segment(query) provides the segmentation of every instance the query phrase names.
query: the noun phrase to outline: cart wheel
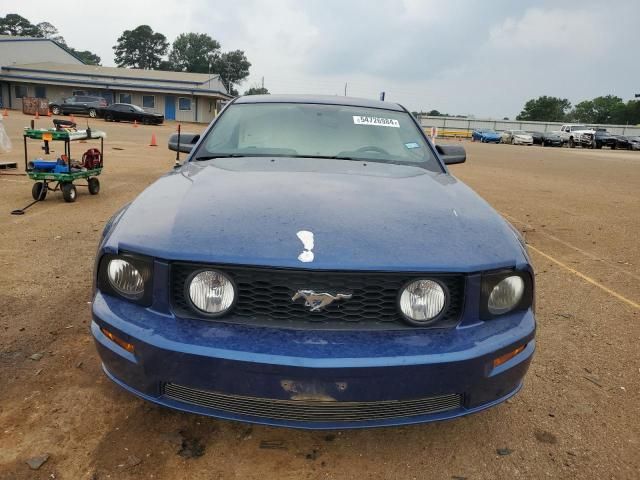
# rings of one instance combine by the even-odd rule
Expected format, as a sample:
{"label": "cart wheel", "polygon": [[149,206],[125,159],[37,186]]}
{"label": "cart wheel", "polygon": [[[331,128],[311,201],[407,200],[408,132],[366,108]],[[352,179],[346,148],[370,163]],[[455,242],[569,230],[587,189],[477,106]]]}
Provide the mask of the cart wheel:
{"label": "cart wheel", "polygon": [[100,183],[98,179],[96,178],[89,178],[88,181],[88,189],[90,194],[92,195],[96,195],[99,193],[100,189]]}
{"label": "cart wheel", "polygon": [[43,182],[37,182],[33,185],[32,190],[32,196],[34,200],[40,201],[44,201],[46,197],[47,193],[47,188],[45,187]]}
{"label": "cart wheel", "polygon": [[76,187],[71,183],[64,183],[62,186],[62,192],[64,200],[69,203],[74,202],[75,202],[77,194]]}

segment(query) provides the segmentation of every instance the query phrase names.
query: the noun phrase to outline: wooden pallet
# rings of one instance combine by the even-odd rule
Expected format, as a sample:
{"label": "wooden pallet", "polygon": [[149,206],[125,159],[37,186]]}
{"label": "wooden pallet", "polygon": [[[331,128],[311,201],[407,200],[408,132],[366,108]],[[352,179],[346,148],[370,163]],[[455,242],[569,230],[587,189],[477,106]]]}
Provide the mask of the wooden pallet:
{"label": "wooden pallet", "polygon": [[0,162],[0,169],[17,169],[17,163],[15,162]]}

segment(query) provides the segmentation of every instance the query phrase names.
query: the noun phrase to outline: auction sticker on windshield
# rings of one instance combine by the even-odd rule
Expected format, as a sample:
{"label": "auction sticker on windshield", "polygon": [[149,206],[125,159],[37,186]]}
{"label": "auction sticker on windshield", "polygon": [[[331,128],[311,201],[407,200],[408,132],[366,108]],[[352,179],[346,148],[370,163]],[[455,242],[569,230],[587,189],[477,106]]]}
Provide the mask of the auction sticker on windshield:
{"label": "auction sticker on windshield", "polygon": [[389,127],[400,128],[399,121],[395,119],[391,119],[379,117],[363,116],[353,116],[353,120],[354,124],[359,125],[368,125]]}

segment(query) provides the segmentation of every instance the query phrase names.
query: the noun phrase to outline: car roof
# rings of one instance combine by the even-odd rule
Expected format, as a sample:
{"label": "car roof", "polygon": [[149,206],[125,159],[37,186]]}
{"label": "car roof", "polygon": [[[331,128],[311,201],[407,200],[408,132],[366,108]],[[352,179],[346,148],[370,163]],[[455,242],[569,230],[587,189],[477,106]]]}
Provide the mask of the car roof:
{"label": "car roof", "polygon": [[397,111],[404,111],[404,108],[398,104],[368,99],[352,97],[324,95],[295,95],[275,94],[273,95],[248,95],[237,98],[234,103],[239,104],[272,103],[300,103],[313,104],[353,106],[367,108],[376,108]]}

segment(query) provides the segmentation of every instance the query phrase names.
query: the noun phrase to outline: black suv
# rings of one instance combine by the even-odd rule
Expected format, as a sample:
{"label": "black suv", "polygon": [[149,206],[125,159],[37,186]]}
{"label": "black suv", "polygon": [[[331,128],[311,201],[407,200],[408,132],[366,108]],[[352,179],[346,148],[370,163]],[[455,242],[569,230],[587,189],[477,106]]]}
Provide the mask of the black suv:
{"label": "black suv", "polygon": [[104,108],[107,107],[107,102],[104,98],[95,96],[73,96],[63,100],[62,102],[53,102],[49,103],[49,107],[52,113],[56,115],[61,114],[87,114],[93,118],[97,117],[99,112]]}

